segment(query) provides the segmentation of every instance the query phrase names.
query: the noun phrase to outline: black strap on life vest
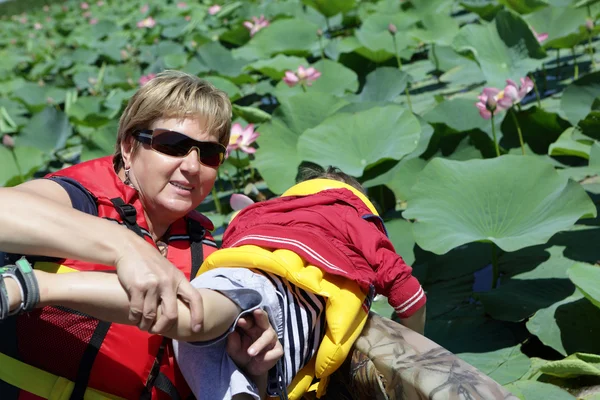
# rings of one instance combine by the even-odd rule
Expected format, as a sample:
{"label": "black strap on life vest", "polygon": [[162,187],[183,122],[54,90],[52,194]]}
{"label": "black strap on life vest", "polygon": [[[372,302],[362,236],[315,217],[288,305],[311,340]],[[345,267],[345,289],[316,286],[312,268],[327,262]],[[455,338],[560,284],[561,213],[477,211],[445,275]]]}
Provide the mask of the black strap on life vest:
{"label": "black strap on life vest", "polygon": [[131,230],[139,236],[144,238],[143,232],[137,223],[137,212],[134,206],[130,204],[124,202],[124,200],[120,198],[114,198],[110,200],[114,207],[119,214],[126,227]]}
{"label": "black strap on life vest", "polygon": [[[69,400],[79,400],[84,398],[84,395],[88,385],[91,373],[96,357],[112,323],[100,320],[99,321],[95,329],[85,350],[81,359],[77,375],[74,384],[74,388]],[[74,310],[68,310],[66,311],[75,312]]]}
{"label": "black strap on life vest", "polygon": [[203,245],[202,241],[204,240],[206,233],[206,229],[197,221],[191,218],[187,218],[187,226],[188,234],[190,239],[191,259],[191,266],[190,281],[194,279],[201,265],[204,260],[203,249]]}

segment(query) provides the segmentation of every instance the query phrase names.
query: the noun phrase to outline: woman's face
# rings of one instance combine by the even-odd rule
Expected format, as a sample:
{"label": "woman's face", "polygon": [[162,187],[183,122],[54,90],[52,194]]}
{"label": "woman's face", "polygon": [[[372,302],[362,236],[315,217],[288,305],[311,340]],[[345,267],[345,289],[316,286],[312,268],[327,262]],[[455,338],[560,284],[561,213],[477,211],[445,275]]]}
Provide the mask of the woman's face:
{"label": "woman's face", "polygon": [[[122,152],[125,166],[130,168],[129,175],[132,183],[137,190],[147,215],[153,224],[168,225],[197,207],[205,198],[211,190],[215,182],[217,172],[215,168],[208,167],[200,163],[197,150],[193,149],[186,157],[175,157],[163,154],[151,149],[149,145],[142,144],[132,153],[132,144],[135,139],[131,137],[131,141],[122,145]],[[163,128],[179,132],[199,141],[218,141],[217,136],[208,132],[204,129],[203,119],[187,118],[185,119],[159,119],[152,124],[149,129]]]}

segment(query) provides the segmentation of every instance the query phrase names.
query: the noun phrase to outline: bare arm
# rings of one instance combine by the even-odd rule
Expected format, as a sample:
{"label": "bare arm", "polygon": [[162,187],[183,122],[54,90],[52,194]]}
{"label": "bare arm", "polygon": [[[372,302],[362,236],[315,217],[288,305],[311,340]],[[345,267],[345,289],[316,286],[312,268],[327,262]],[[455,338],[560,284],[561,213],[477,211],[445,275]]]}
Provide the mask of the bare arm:
{"label": "bare arm", "polygon": [[[129,296],[129,320],[145,331],[153,325],[157,332],[163,332],[173,324],[178,315],[177,302],[178,295],[189,303],[195,331],[199,329],[202,318],[202,299],[199,294],[189,283],[182,272],[177,269],[146,241],[118,224],[80,212],[72,208],[70,199],[66,191],[58,183],[48,180],[34,180],[12,188],[0,188],[0,250],[20,254],[31,254],[82,260],[116,267],[119,280]],[[159,303],[162,308],[162,317],[157,320],[157,307]]]}
{"label": "bare arm", "polygon": [[107,265],[115,265],[124,248],[134,248],[140,246],[143,241],[132,233],[113,223],[86,214],[73,209],[67,192],[57,183],[49,180],[35,180],[13,188],[0,188],[0,202],[3,206],[0,212],[0,249],[9,253],[42,255],[53,257],[77,259]]}
{"label": "bare arm", "polygon": [[400,318],[399,321],[402,325],[422,335],[424,334],[424,330],[426,318],[426,307],[425,305],[418,309],[414,314],[407,318]]}
{"label": "bare arm", "polygon": [[[35,270],[35,274],[40,288],[40,302],[38,307],[43,307],[48,305],[69,307],[102,320],[129,325],[136,325],[129,320],[129,300],[127,294],[121,285],[116,274],[108,272],[87,272],[60,274],[54,274]],[[178,312],[177,323],[161,334],[174,339],[185,341],[204,341],[213,339],[221,335],[229,328],[241,311],[238,306],[226,297],[215,291],[204,289],[199,289],[200,293],[203,298],[204,319],[201,331],[193,332],[189,308],[184,302],[178,299]],[[11,310],[17,307],[20,301],[20,293],[12,280],[7,280],[9,286],[9,297],[11,304]],[[159,317],[161,312],[160,307],[158,311]]]}

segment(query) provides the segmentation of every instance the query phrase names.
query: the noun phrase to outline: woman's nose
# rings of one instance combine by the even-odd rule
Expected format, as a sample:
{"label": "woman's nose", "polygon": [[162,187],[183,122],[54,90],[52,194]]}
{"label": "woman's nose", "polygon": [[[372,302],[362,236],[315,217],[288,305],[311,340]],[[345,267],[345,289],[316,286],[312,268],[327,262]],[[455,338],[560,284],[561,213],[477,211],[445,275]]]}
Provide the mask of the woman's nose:
{"label": "woman's nose", "polygon": [[181,169],[191,174],[194,174],[199,172],[201,166],[200,161],[200,151],[197,147],[193,147],[190,151],[185,157],[181,165]]}

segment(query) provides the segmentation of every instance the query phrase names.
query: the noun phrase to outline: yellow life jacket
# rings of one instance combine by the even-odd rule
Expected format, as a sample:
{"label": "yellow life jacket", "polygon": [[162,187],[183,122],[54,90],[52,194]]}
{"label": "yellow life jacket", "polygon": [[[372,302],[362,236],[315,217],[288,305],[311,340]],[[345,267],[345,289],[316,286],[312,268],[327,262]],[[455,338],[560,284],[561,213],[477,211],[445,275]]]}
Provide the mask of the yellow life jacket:
{"label": "yellow life jacket", "polygon": [[[368,307],[364,306],[367,296],[354,281],[338,276],[326,273],[318,267],[310,264],[294,252],[284,249],[269,250],[253,245],[244,245],[236,248],[220,249],[209,256],[200,267],[199,274],[215,268],[238,267],[260,270],[278,275],[304,290],[326,298],[326,324],[324,337],[317,351],[309,363],[303,367],[293,379],[288,388],[288,396],[290,400],[300,399],[307,391],[316,391],[317,399],[324,394],[331,374],[339,368],[349,354],[352,346],[361,332],[368,317]],[[326,189],[345,188],[352,191],[377,216],[377,211],[370,201],[361,192],[342,182],[326,179],[314,179],[297,184],[285,192],[282,196],[306,196]],[[313,385],[315,378],[319,379]]]}

